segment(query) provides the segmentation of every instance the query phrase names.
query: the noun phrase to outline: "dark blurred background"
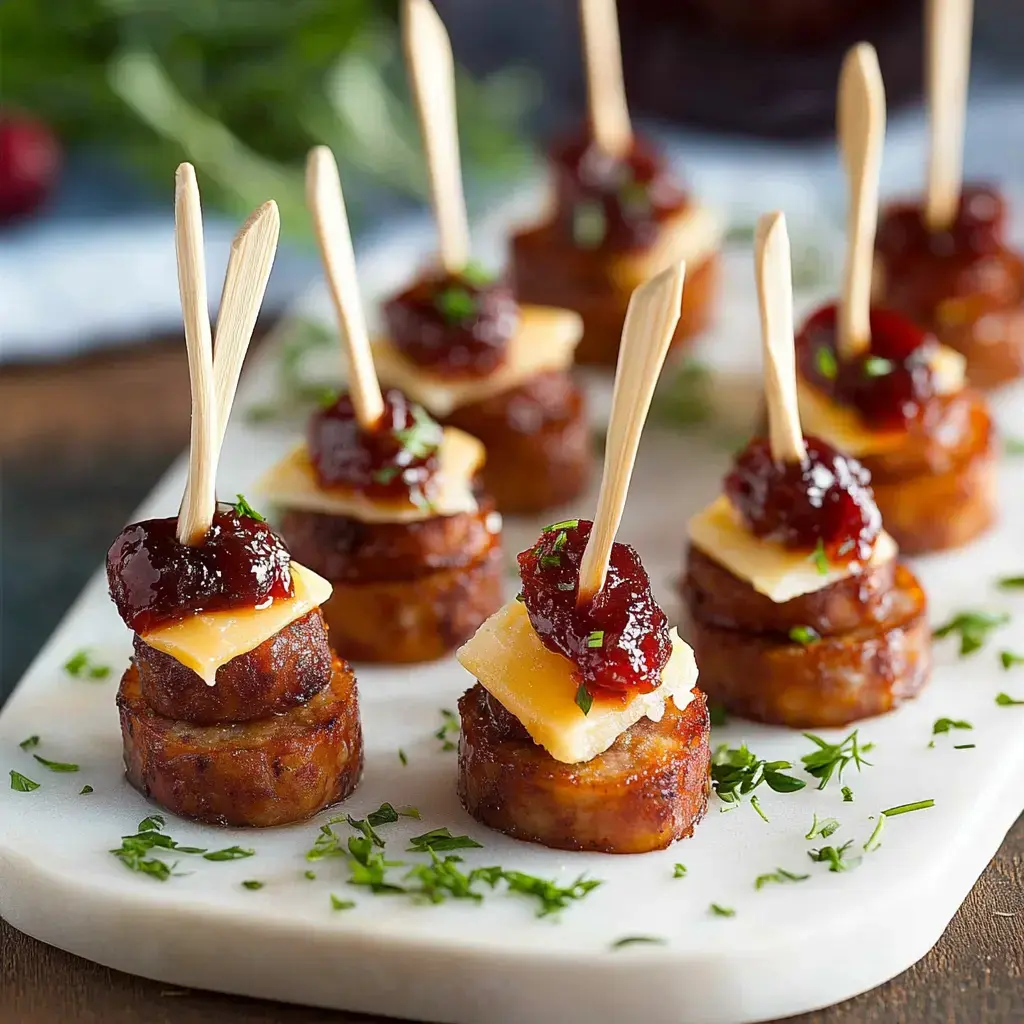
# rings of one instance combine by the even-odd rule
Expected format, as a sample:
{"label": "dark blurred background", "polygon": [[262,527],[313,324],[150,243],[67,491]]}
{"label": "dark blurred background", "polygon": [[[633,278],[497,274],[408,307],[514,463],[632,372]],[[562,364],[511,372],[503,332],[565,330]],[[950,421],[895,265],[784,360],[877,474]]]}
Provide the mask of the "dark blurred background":
{"label": "dark blurred background", "polygon": [[[385,0],[6,0],[0,7],[0,698],[8,692],[104,553],[108,542],[188,439],[187,374],[177,321],[170,204],[172,170],[184,158],[197,165],[211,251],[222,254],[239,219],[271,195],[282,208],[285,235],[260,332],[317,272],[302,202],[302,160],[311,144],[325,142],[339,155],[357,237],[364,242],[420,216],[425,181],[420,146],[407,98],[396,29],[396,3]],[[891,109],[906,108],[908,142],[890,147],[918,171],[923,169],[920,126],[922,0],[622,0],[619,11],[631,112],[679,146],[711,187],[724,177],[714,169],[736,166],[738,182],[756,182],[765,167],[784,178],[806,152],[830,165],[835,83],[842,54],[851,43],[869,38],[878,50]],[[583,93],[575,2],[565,0],[437,0],[460,64],[459,109],[469,199],[477,212],[538,168],[538,144],[582,117]],[[1024,5],[1017,0],[977,0],[973,89],[988,106],[973,117],[993,140],[1023,135],[1019,45],[1024,36]],[[1020,177],[1020,162],[997,148],[971,147],[986,171]]]}

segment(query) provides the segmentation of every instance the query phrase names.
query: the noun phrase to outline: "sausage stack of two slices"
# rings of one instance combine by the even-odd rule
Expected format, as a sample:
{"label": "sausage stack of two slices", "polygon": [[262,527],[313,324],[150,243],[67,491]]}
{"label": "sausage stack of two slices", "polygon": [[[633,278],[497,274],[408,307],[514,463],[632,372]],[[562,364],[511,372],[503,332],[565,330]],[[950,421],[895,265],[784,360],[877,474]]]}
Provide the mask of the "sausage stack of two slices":
{"label": "sausage stack of two slices", "polygon": [[330,583],[292,559],[283,542],[241,497],[235,506],[218,505],[214,498],[216,466],[235,385],[270,270],[278,232],[277,208],[269,202],[245,225],[234,244],[217,329],[217,359],[213,359],[207,314],[199,198],[191,165],[181,165],[176,181],[176,233],[193,396],[193,428],[188,483],[179,517],[130,523],[110,547],[106,566],[111,595],[123,620],[134,632],[134,660],[123,676],[118,696],[127,776],[134,786],[172,812],[216,825],[269,826],[301,820],[351,794],[362,774],[363,746],[355,679],[350,667],[331,651],[320,605],[331,595]]}

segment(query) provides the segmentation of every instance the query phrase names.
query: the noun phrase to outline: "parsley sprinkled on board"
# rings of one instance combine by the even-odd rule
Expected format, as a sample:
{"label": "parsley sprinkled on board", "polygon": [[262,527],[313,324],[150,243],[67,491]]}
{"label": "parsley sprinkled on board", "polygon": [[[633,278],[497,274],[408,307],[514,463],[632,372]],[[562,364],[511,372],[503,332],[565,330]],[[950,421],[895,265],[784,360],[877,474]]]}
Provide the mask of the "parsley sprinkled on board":
{"label": "parsley sprinkled on board", "polygon": [[177,842],[163,832],[165,821],[162,815],[152,815],[142,820],[139,824],[137,833],[133,835],[123,836],[121,847],[109,851],[130,870],[148,875],[160,881],[166,881],[172,873],[173,866],[154,856],[149,856],[153,851],[162,849],[171,850],[181,853],[205,853],[205,850],[190,848],[180,848]]}
{"label": "parsley sprinkled on board", "polygon": [[266,522],[265,517],[253,508],[243,494],[238,493],[236,496],[236,501],[233,505],[233,510],[237,516],[251,519],[260,522]]}
{"label": "parsley sprinkled on board", "polygon": [[819,575],[827,575],[830,570],[830,565],[824,545],[823,541],[819,538],[813,551],[807,560],[813,562]]}
{"label": "parsley sprinkled on board", "polygon": [[80,649],[67,660],[63,667],[65,672],[72,677],[96,680],[107,678],[110,674],[111,670],[110,666],[93,662],[89,653],[86,649]]}
{"label": "parsley sprinkled on board", "polygon": [[441,750],[446,752],[457,750],[457,743],[449,737],[458,736],[460,731],[460,723],[458,717],[451,711],[447,709],[439,709],[442,717],[442,726],[432,735],[441,742]]}
{"label": "parsley sprinkled on board", "polygon": [[751,806],[755,811],[767,824],[770,820],[761,807],[759,800],[756,794],[751,794],[750,801]]}
{"label": "parsley sprinkled on board", "polygon": [[20,750],[27,751],[39,745],[40,739],[39,735],[33,735],[28,737],[19,743]]}
{"label": "parsley sprinkled on board", "polygon": [[881,813],[886,817],[891,817],[920,810],[934,807],[935,802],[933,798],[900,805],[882,811]]}
{"label": "parsley sprinkled on board", "polygon": [[613,942],[610,948],[615,950],[634,945],[667,945],[667,940],[663,938],[652,936],[637,935],[623,937]]}
{"label": "parsley sprinkled on board", "polygon": [[962,744],[954,745],[953,748],[954,750],[975,749],[976,744],[970,743],[968,744]]}
{"label": "parsley sprinkled on board", "polygon": [[819,346],[815,352],[815,362],[817,370],[821,377],[827,380],[835,380],[838,373],[838,363],[834,352],[826,346]]}
{"label": "parsley sprinkled on board", "polygon": [[858,731],[855,730],[838,743],[830,743],[811,733],[804,733],[804,736],[815,744],[818,749],[800,757],[806,772],[819,780],[818,790],[824,789],[834,774],[841,783],[844,768],[850,763],[854,763],[859,772],[863,765],[872,766],[863,756],[873,748],[874,744],[870,743],[861,745],[858,740]]}
{"label": "parsley sprinkled on board", "polygon": [[585,716],[589,714],[593,703],[593,698],[588,689],[585,681],[581,681],[575,695],[575,702]]}
{"label": "parsley sprinkled on board", "polygon": [[974,611],[964,611],[956,614],[947,622],[934,630],[933,637],[940,639],[953,634],[960,635],[960,656],[966,656],[980,649],[984,644],[990,632],[1010,622],[1010,616],[1006,613],[994,613]]}
{"label": "parsley sprinkled on board", "polygon": [[774,872],[763,874],[758,876],[755,881],[755,889],[760,890],[766,885],[774,883],[782,884],[799,882],[810,878],[810,875],[805,874],[803,875],[794,873],[778,867]]}
{"label": "parsley sprinkled on board", "polygon": [[264,885],[263,881],[255,880],[245,880],[240,884],[247,890],[253,891],[261,889]]}
{"label": "parsley sprinkled on board", "polygon": [[14,769],[10,770],[10,788],[17,792],[30,792],[39,788],[40,784],[30,779]]}
{"label": "parsley sprinkled on board", "polygon": [[493,888],[497,881],[496,871],[501,870],[488,868],[476,869],[467,873],[460,869],[461,858],[453,855],[440,859],[433,850],[429,850],[431,863],[413,866],[405,877],[405,881],[419,881],[419,889],[411,888],[406,890],[416,898],[423,898],[432,903],[439,903],[449,898],[474,900],[480,902],[484,895],[474,886],[482,882]]}
{"label": "parsley sprinkled on board", "polygon": [[816,643],[820,642],[821,638],[820,634],[810,626],[799,625],[791,628],[789,632],[789,636],[790,640],[803,646],[807,646]]}
{"label": "parsley sprinkled on board", "polygon": [[[964,720],[956,720],[946,717],[941,717],[934,722],[932,733],[933,737],[949,733],[953,730],[970,730],[974,728],[971,723]],[[930,748],[935,746],[934,738],[927,744]]]}
{"label": "parsley sprinkled on board", "polygon": [[1024,589],[1024,575],[1010,576],[1002,577],[997,580],[997,586],[1001,589]]}
{"label": "parsley sprinkled on board", "polygon": [[71,763],[65,763],[49,760],[37,754],[33,754],[34,759],[39,763],[51,771],[59,773],[68,773],[80,771],[79,765]]}
{"label": "parsley sprinkled on board", "polygon": [[587,879],[581,875],[568,886],[562,887],[551,881],[517,871],[503,871],[501,877],[506,883],[510,891],[537,899],[540,903],[538,916],[548,916],[566,908],[570,902],[581,899],[603,883],[598,879]]}
{"label": "parsley sprinkled on board", "polygon": [[811,827],[809,831],[805,836],[805,840],[812,840],[819,837],[824,838],[828,838],[837,831],[841,826],[839,821],[833,817],[828,817],[819,819],[816,813],[814,813]]}
{"label": "parsley sprinkled on board", "polygon": [[87,784],[82,787],[78,795],[85,795],[93,793],[94,791],[93,787]]}
{"label": "parsley sprinkled on board", "polygon": [[724,917],[734,917],[736,913],[735,909],[715,903],[711,903],[709,907],[709,912],[715,916]]}
{"label": "parsley sprinkled on board", "polygon": [[1018,664],[1024,664],[1024,655],[1017,654],[1008,650],[1004,650],[1000,652],[1000,659],[1003,669],[1008,670]]}
{"label": "parsley sprinkled on board", "polygon": [[851,787],[844,785],[841,789],[842,796],[844,802],[854,802],[854,795]]}
{"label": "parsley sprinkled on board", "polygon": [[[727,803],[736,803],[763,783],[775,792],[790,793],[805,788],[805,782],[785,774],[785,770],[792,768],[792,764],[786,760],[769,762],[758,758],[744,744],[737,748],[730,748],[723,743],[714,751],[711,769],[712,785],[720,799]],[[755,807],[759,814],[764,817],[763,813]]]}
{"label": "parsley sprinkled on board", "polygon": [[410,839],[409,852],[440,851],[448,851],[473,848],[483,848],[482,844],[465,835],[459,836],[453,836],[447,827],[442,827]]}
{"label": "parsley sprinkled on board", "polygon": [[675,863],[673,871],[673,878],[682,878],[687,876],[687,868],[681,863]]}
{"label": "parsley sprinkled on board", "polygon": [[355,901],[343,899],[332,893],[330,896],[330,902],[333,910],[340,911],[354,908],[356,905]]}
{"label": "parsley sprinkled on board", "polygon": [[884,813],[879,816],[877,823],[868,839],[863,845],[864,852],[874,852],[881,846],[881,835],[884,829],[884,826],[887,819]]}
{"label": "parsley sprinkled on board", "polygon": [[1005,693],[1000,693],[996,696],[995,701],[996,705],[1003,707],[1024,705],[1024,699],[1016,699]]}
{"label": "parsley sprinkled on board", "polygon": [[408,757],[403,749],[399,748],[398,753],[398,757],[400,761],[403,766],[408,766]]}
{"label": "parsley sprinkled on board", "polygon": [[248,858],[255,855],[255,850],[250,848],[242,848],[236,845],[231,847],[216,851],[209,852],[202,854],[205,860],[216,862]]}
{"label": "parsley sprinkled on board", "polygon": [[838,848],[833,846],[826,846],[816,850],[808,851],[808,855],[811,860],[818,863],[825,863],[829,865],[829,871],[838,873],[853,870],[861,863],[861,857],[847,857],[846,853],[853,844],[852,838]]}

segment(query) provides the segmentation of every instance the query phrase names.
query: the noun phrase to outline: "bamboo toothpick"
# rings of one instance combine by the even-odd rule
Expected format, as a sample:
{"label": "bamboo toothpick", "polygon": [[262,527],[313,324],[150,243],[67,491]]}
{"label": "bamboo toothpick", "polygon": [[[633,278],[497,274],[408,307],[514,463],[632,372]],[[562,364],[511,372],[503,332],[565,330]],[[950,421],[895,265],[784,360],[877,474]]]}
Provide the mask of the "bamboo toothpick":
{"label": "bamboo toothpick", "polygon": [[469,257],[468,221],[462,183],[456,113],[454,62],[449,37],[442,21],[428,0],[404,0],[402,11],[402,31],[404,47],[425,150],[433,209],[438,228],[440,257],[444,269],[451,274],[458,274],[464,269]]}
{"label": "bamboo toothpick", "polygon": [[177,522],[177,538],[180,543],[191,545],[201,542],[210,528],[215,510],[215,481],[218,422],[213,387],[211,330],[209,320],[201,207],[194,167],[188,163],[181,163],[175,175],[175,238],[179,288],[188,356],[192,400],[190,450],[187,483]]}
{"label": "bamboo toothpick", "polygon": [[799,462],[805,458],[806,452],[799,417],[796,383],[793,307],[790,245],[784,215],[779,211],[759,217],[755,238],[755,272],[761,320],[764,363],[764,383],[768,417],[771,454],[776,461]]}
{"label": "bamboo toothpick", "polygon": [[879,178],[886,117],[884,88],[875,50],[870,44],[860,43],[847,53],[840,75],[837,120],[839,140],[849,185],[850,197],[847,225],[847,244],[843,291],[840,299],[838,349],[843,356],[848,357],[864,352],[870,347],[870,308],[874,242],[877,225]]}
{"label": "bamboo toothpick", "polygon": [[973,0],[928,0],[926,8],[927,94],[930,128],[930,139],[925,218],[930,231],[947,229],[955,218],[959,204],[962,185],[963,143],[972,35]]}
{"label": "bamboo toothpick", "polygon": [[609,156],[622,157],[629,149],[632,142],[632,132],[625,92],[616,0],[580,0],[579,7],[587,81],[589,118],[592,135],[599,148]]}
{"label": "bamboo toothpick", "polygon": [[594,522],[581,563],[578,602],[581,606],[590,601],[603,587],[616,531],[621,520],[641,435],[658,378],[678,321],[686,264],[677,262],[637,288],[629,300],[619,352],[606,445],[602,480]]}
{"label": "bamboo toothpick", "polygon": [[214,458],[216,466],[242,366],[254,329],[274,261],[280,230],[280,218],[277,204],[272,199],[262,205],[249,217],[232,242],[216,323],[213,370],[218,429]]}

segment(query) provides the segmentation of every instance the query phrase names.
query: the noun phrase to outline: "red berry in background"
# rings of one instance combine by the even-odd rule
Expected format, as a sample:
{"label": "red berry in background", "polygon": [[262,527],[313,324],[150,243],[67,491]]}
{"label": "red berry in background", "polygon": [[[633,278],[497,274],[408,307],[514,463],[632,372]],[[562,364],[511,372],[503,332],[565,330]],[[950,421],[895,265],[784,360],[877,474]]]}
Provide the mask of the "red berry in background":
{"label": "red berry in background", "polygon": [[55,188],[61,163],[61,153],[58,141],[48,126],[29,115],[17,112],[0,110],[0,223],[30,215],[40,208]]}

